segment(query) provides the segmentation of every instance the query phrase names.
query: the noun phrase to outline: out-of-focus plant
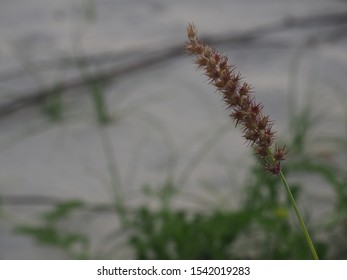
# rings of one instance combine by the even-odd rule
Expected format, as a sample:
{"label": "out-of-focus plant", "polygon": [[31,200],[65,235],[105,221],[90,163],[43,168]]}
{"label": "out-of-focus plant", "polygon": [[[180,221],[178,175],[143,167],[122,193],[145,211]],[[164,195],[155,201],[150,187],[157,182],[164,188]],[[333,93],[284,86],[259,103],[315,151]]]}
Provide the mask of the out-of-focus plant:
{"label": "out-of-focus plant", "polygon": [[67,227],[62,225],[68,223],[68,221],[73,212],[82,211],[84,207],[83,203],[78,200],[71,200],[58,204],[51,210],[43,214],[40,225],[32,225],[24,224],[15,226],[15,232],[19,234],[24,234],[30,236],[40,244],[58,248],[64,251],[70,258],[77,259],[86,259],[90,258],[89,245],[89,238],[82,232],[72,231]]}

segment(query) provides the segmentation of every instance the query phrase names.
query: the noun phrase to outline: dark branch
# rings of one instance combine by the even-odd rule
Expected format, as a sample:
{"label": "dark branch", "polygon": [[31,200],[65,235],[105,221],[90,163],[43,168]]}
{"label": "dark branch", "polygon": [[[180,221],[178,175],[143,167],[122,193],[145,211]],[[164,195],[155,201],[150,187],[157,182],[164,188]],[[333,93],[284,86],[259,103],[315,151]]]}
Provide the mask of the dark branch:
{"label": "dark branch", "polygon": [[[179,44],[163,50],[155,50],[144,58],[140,60],[124,66],[117,66],[106,69],[99,70],[95,73],[81,78],[72,78],[67,81],[61,81],[51,86],[38,90],[34,90],[0,105],[0,119],[12,114],[24,107],[35,105],[42,101],[52,93],[58,90],[62,94],[74,89],[79,88],[90,82],[105,82],[141,71],[161,63],[167,62],[184,54],[183,50],[183,46]],[[320,41],[333,40],[346,36],[347,22],[347,13],[341,13],[339,14],[318,15],[301,18],[288,18],[276,23],[253,29],[253,30],[236,35],[226,35],[211,37],[202,37],[201,39],[207,43],[213,45],[217,45],[226,44],[235,47],[248,45],[254,47],[254,44],[250,44],[263,37],[272,33],[294,28],[307,28],[338,27],[334,33],[330,29],[324,37],[320,32]],[[104,55],[75,58],[74,61],[80,60],[95,64],[110,63],[110,60],[118,61],[120,54],[106,54]],[[61,59],[54,62],[51,60],[39,65],[40,69],[53,67],[56,63],[60,62],[71,63],[71,59]],[[13,74],[24,74],[20,71],[15,71],[11,73],[0,74],[0,81],[14,78]],[[134,53],[128,52],[129,57]]]}

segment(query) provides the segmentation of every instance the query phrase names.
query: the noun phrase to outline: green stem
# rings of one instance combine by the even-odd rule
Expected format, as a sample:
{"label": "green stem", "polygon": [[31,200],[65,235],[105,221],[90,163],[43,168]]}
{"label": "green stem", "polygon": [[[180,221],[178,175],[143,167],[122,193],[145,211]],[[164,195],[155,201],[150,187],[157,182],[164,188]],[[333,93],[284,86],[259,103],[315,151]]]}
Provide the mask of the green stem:
{"label": "green stem", "polygon": [[101,138],[101,143],[104,154],[106,160],[107,168],[109,172],[111,179],[111,185],[114,199],[115,203],[116,209],[120,213],[122,218],[124,217],[125,209],[125,198],[124,193],[122,188],[122,184],[116,160],[112,143],[106,127],[98,125],[100,140]]}
{"label": "green stem", "polygon": [[314,246],[311,239],[303,219],[301,214],[297,206],[294,198],[291,191],[289,186],[283,173],[281,170],[279,174],[280,176],[282,181],[286,189],[289,196],[291,202],[296,214],[299,221],[302,229],[304,233],[305,237],[310,249],[314,259],[317,260],[319,260],[319,258],[317,254]]}

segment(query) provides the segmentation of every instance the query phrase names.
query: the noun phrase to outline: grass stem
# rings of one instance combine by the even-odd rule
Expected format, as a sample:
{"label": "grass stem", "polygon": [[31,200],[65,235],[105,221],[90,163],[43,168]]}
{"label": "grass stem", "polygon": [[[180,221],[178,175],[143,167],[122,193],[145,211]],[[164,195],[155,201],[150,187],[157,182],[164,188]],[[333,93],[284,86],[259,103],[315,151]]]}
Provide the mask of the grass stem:
{"label": "grass stem", "polygon": [[319,260],[319,258],[317,254],[314,246],[306,226],[299,209],[293,196],[289,186],[284,175],[282,171],[280,171],[279,174],[282,182],[285,187],[292,205],[294,209],[303,231],[307,242],[312,254],[314,259],[317,260]]}

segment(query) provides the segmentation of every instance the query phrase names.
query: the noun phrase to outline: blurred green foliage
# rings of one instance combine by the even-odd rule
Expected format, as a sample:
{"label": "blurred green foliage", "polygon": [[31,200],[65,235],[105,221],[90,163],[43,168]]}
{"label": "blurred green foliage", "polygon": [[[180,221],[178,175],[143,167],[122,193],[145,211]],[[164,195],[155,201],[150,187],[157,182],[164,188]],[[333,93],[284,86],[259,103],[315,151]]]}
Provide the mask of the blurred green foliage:
{"label": "blurred green foliage", "polygon": [[33,237],[39,244],[61,248],[70,258],[79,259],[86,259],[89,255],[88,251],[89,249],[89,238],[83,233],[71,231],[70,229],[63,226],[61,224],[68,220],[72,214],[78,210],[82,210],[84,206],[82,202],[78,200],[71,200],[58,204],[51,210],[43,214],[40,225],[20,225],[15,228],[15,232],[19,234],[24,234]]}
{"label": "blurred green foliage", "polygon": [[[140,112],[139,119],[157,130],[172,151],[170,135],[159,120],[148,112],[139,110],[146,101],[141,100],[125,109],[119,106],[117,113],[110,113],[104,93],[104,85],[95,81],[86,80],[87,89],[94,105],[95,114],[111,179],[114,196],[114,213],[121,222],[121,229],[126,235],[126,242],[138,259],[311,259],[312,257],[300,227],[292,217],[292,209],[279,178],[268,174],[257,163],[248,170],[246,180],[241,187],[244,191],[238,208],[228,208],[223,210],[219,208],[205,209],[205,205],[201,204],[201,211],[174,207],[174,202],[181,194],[177,190],[187,183],[189,177],[207,153],[225,131],[225,127],[216,129],[193,157],[182,173],[177,176],[178,180],[173,182],[172,170],[168,172],[168,178],[160,188],[145,187],[145,192],[159,201],[158,207],[154,208],[146,204],[130,209],[124,201],[117,201],[118,194],[122,193],[121,180],[117,169],[116,158],[105,130],[107,126],[116,125],[119,118]],[[314,114],[312,100],[308,100],[308,105],[296,107],[293,100],[289,100],[294,108],[289,108],[290,114],[287,144],[290,153],[287,160],[283,163],[283,171],[288,179],[294,196],[299,203],[299,207],[304,205],[301,200],[306,184],[314,184],[314,181],[303,182],[302,178],[319,178],[334,194],[334,202],[331,216],[322,218],[318,224],[311,223],[311,209],[305,209],[305,219],[320,259],[347,259],[347,174],[345,166],[332,159],[335,155],[332,151],[338,151],[338,156],[343,157],[346,151],[346,139],[332,135],[324,139],[324,143],[331,148],[325,156],[309,149],[315,141],[311,133],[317,126],[321,118]],[[104,258],[104,255],[95,255],[90,249],[90,239],[85,232],[72,231],[60,224],[73,219],[73,214],[77,212],[89,211],[81,201],[73,200],[57,205],[43,215],[39,225],[16,225],[16,233],[28,235],[41,244],[62,249],[70,259]],[[63,116],[62,101],[58,91],[44,102],[44,111],[51,120],[60,120]],[[93,1],[87,1],[88,5],[93,9]],[[84,66],[82,62],[81,75]]]}

